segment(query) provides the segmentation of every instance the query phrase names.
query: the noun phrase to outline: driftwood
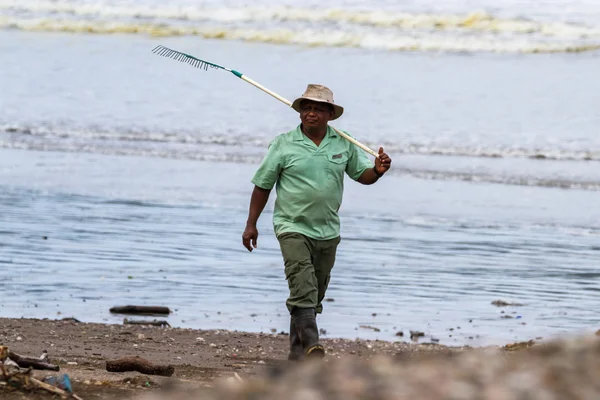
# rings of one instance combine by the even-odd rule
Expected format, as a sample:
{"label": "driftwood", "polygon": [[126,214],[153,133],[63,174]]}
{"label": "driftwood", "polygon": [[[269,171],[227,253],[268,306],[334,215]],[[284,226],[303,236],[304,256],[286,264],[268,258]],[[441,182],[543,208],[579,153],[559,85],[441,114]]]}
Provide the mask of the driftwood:
{"label": "driftwood", "polygon": [[124,357],[113,360],[107,360],[106,365],[106,370],[109,372],[123,372],[134,371],[150,375],[157,375],[170,377],[174,372],[174,367],[170,365],[156,365],[147,360],[137,356],[133,357]]}
{"label": "driftwood", "polygon": [[8,349],[8,358],[15,362],[19,367],[24,368],[31,368],[39,370],[44,370],[59,371],[60,367],[57,365],[51,364],[45,361],[46,355],[45,351],[41,358],[26,357],[19,355],[15,353]]}
{"label": "driftwood", "polygon": [[145,325],[158,326],[163,327],[161,326],[166,326],[170,327],[170,325],[167,321],[161,320],[148,321],[140,320],[132,320],[124,319],[123,323],[127,325]]}
{"label": "driftwood", "polygon": [[110,308],[110,312],[113,313],[126,314],[143,315],[166,314],[170,314],[171,310],[167,307],[157,306],[142,306],[128,305],[126,306],[118,306]]}
{"label": "driftwood", "polygon": [[[37,369],[49,369],[58,371],[59,366],[53,366],[43,361],[47,356],[46,352],[38,359],[20,356],[10,350],[5,346],[0,346],[0,369],[6,384],[10,382],[13,386],[18,382],[21,386],[26,387],[31,385],[49,392],[58,395],[63,399],[73,398],[76,400],[83,400],[78,396],[68,392],[60,388],[50,385],[31,376],[32,368],[42,364],[45,367]],[[14,372],[7,371],[5,367],[9,364],[8,360],[17,365]],[[21,366],[29,363],[33,365]],[[52,366],[52,368],[47,368],[47,366]],[[19,368],[27,368],[22,370]]]}

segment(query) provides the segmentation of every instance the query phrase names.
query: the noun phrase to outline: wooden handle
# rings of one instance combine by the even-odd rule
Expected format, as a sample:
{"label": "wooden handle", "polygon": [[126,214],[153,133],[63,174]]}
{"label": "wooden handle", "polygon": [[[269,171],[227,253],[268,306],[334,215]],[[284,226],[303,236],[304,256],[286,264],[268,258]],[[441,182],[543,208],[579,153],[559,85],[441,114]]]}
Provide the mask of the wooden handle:
{"label": "wooden handle", "polygon": [[293,103],[272,91],[266,88],[250,78],[242,74],[241,79],[242,79],[258,88],[263,91],[279,100],[287,105],[291,107],[292,104]]}
{"label": "wooden handle", "polygon": [[364,145],[355,139],[342,132],[334,127],[332,127],[336,133],[343,137],[363,150],[377,158],[379,158],[379,154],[374,151],[368,147]]}
{"label": "wooden handle", "polygon": [[[272,91],[266,88],[250,78],[244,75],[241,75],[240,78],[253,85],[259,89],[274,97],[290,107],[292,106],[292,102],[279,95]],[[374,151],[360,142],[344,133],[333,127],[332,127],[336,133],[370,154],[376,158],[379,158],[379,154]]]}

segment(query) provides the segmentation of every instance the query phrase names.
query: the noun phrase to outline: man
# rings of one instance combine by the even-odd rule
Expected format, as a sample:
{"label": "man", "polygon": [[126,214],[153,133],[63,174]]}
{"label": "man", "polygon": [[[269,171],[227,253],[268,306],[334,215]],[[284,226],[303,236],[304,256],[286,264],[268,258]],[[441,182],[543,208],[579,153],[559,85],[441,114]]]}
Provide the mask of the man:
{"label": "man", "polygon": [[290,313],[290,360],[300,360],[306,357],[324,357],[325,351],[319,341],[319,333],[315,315],[322,312],[322,304],[330,279],[330,274],[335,262],[336,250],[340,240],[340,223],[338,213],[342,200],[344,173],[362,184],[369,185],[378,181],[391,166],[391,158],[380,148],[374,165],[360,148],[338,135],[327,123],[342,116],[344,108],[334,103],[332,91],[323,85],[309,84],[304,94],[293,102],[292,107],[299,112],[301,122],[296,129],[278,136],[270,143],[267,153],[252,180],[254,187],[251,198],[246,228],[242,236],[243,244],[250,252],[257,247],[257,221],[268,200],[271,189],[276,185],[277,196],[274,208],[273,223],[282,254],[290,293],[286,305]]}

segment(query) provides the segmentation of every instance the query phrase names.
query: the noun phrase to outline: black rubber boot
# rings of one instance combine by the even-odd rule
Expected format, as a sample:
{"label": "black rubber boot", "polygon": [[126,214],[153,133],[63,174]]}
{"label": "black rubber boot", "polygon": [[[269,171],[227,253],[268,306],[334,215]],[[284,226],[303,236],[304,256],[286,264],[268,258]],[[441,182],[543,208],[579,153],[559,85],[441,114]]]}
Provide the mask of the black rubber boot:
{"label": "black rubber boot", "polygon": [[296,308],[292,314],[292,321],[295,326],[301,341],[304,354],[308,358],[323,358],[325,354],[324,347],[319,342],[319,334],[316,319],[315,310],[311,308],[309,309],[304,309]]}
{"label": "black rubber boot", "polygon": [[290,319],[290,330],[289,334],[290,338],[290,351],[288,355],[288,360],[295,361],[299,361],[304,358],[304,354],[301,340],[295,325],[294,321],[292,316]]}

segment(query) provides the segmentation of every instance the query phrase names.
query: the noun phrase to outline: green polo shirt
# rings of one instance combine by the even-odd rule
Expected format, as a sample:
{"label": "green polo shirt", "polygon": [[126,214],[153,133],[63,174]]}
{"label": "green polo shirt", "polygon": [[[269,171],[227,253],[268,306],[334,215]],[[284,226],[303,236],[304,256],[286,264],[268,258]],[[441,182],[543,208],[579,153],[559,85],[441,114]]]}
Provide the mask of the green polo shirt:
{"label": "green polo shirt", "polygon": [[273,223],[276,236],[285,232],[294,232],[303,234],[313,239],[324,240],[335,238],[340,235],[340,223],[338,212],[342,202],[344,177],[344,172],[356,181],[366,169],[372,168],[373,164],[362,150],[339,135],[330,126],[319,147],[303,133],[299,124],[296,129],[278,136],[270,143],[267,153],[252,179],[252,183],[261,188],[269,190],[276,186],[277,196],[274,207]]}

